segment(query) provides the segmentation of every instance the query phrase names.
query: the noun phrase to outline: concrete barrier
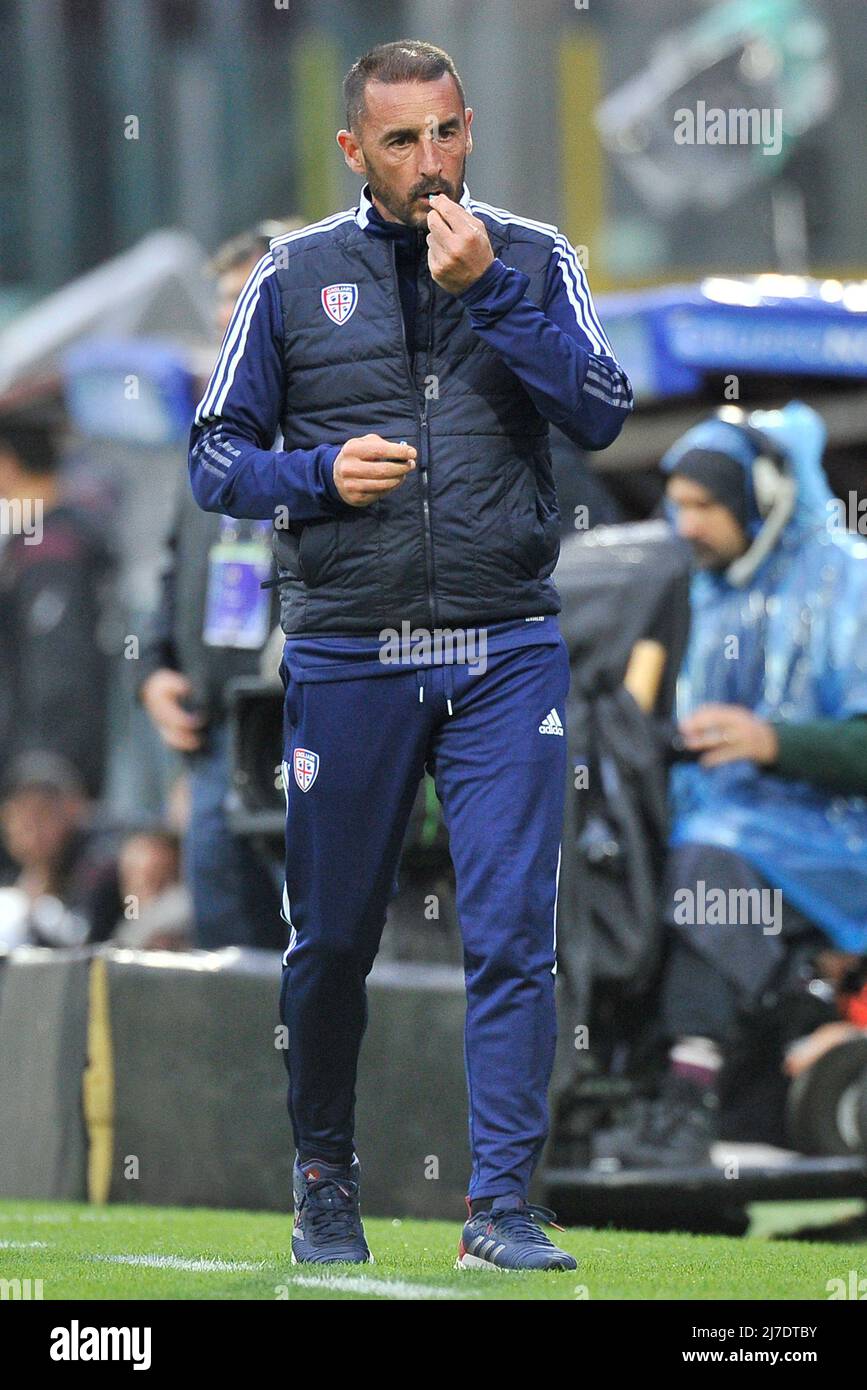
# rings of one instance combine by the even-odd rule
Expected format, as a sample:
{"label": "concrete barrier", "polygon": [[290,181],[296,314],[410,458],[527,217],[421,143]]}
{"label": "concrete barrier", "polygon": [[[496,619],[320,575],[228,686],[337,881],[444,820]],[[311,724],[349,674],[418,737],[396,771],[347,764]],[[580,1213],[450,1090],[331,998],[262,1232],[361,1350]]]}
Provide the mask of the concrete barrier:
{"label": "concrete barrier", "polygon": [[[278,1014],[280,958],[269,953],[234,950],[180,954],[101,949],[75,951],[22,948],[10,954],[4,973],[0,1015],[0,1195],[285,1210],[291,1206],[290,1174],[293,1149],[286,1105],[286,1074]],[[357,1090],[357,1146],[363,1161],[363,1205],[368,1214],[460,1218],[469,1170],[463,1051],[464,994],[462,972],[454,967],[387,962],[376,967],[369,982],[370,1009]]]}
{"label": "concrete barrier", "polygon": [[85,1067],[90,951],[21,947],[9,953],[4,966],[0,996],[0,1197],[86,1199],[87,1139],[82,1104],[82,1075]]}

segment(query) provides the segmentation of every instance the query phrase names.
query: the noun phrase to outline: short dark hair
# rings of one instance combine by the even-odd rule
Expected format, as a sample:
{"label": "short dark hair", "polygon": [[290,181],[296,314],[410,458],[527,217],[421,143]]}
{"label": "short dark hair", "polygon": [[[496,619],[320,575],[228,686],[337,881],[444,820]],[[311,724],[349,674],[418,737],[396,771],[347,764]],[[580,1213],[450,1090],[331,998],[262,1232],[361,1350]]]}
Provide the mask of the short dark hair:
{"label": "short dark hair", "polygon": [[364,94],[367,83],[372,80],[389,84],[405,82],[433,82],[448,72],[454,80],[458,89],[462,115],[466,104],[464,89],[452,58],[443,50],[432,44],[420,40],[410,39],[377,45],[356,60],[344,78],[343,89],[347,128],[357,131],[365,108]]}
{"label": "short dark hair", "polygon": [[0,800],[5,801],[24,791],[39,790],[52,795],[61,794],[85,796],[85,788],[79,771],[65,756],[47,749],[36,748],[18,754],[6,771],[0,793]]}
{"label": "short dark hair", "polygon": [[44,422],[16,413],[0,413],[0,452],[14,456],[22,472],[33,475],[53,474],[59,466],[53,428]]}

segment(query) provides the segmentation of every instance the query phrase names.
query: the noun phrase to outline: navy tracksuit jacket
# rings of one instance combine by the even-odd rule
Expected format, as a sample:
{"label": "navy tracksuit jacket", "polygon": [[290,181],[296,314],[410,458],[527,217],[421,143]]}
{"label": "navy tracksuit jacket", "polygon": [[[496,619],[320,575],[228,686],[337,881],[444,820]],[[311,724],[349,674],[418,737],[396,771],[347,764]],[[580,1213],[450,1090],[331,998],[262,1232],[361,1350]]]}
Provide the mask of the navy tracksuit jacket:
{"label": "navy tracksuit jacket", "polygon": [[[322,631],[306,631],[307,592],[327,576],[291,565],[305,526],[333,526],[338,539],[313,553],[344,556],[369,519],[349,514],[332,481],[336,444],[273,451],[263,443],[294,422],[283,411],[290,333],[277,276],[265,257],[249,278],[192,428],[190,456],[191,485],[200,506],[238,516],[270,517],[281,503],[297,527],[295,549],[287,542],[287,585],[296,591],[284,611],[285,647],[280,672],[285,691],[286,884],[282,910],[290,932],[281,993],[281,1014],[288,1031],[289,1108],[300,1157],[345,1162],[353,1152],[355,1074],[367,1013],[365,982],[376,954],[410,809],[423,771],[432,773],[443,808],[455,866],[468,998],[465,1051],[473,1164],[469,1197],[525,1193],[547,1133],[547,1094],[555,1048],[556,901],[566,768],[565,707],[569,677],[567,653],[556,621],[559,601],[549,579],[556,552],[541,567],[539,588],[538,613],[503,598],[497,621],[482,621],[462,659],[400,651],[396,661],[383,662],[382,612],[371,607],[370,631],[360,633],[356,616],[340,631],[340,608],[328,607],[329,593],[341,594],[339,572],[321,590]],[[538,411],[590,448],[602,447],[616,436],[632,403],[631,390],[602,332],[574,251],[551,253],[538,306],[526,297],[528,277],[497,260],[459,299],[476,335],[505,362]],[[392,242],[408,361],[414,361],[418,286],[430,288],[423,247],[413,229],[382,220],[364,189],[355,219],[368,236]],[[316,248],[312,238],[345,215],[289,236],[296,249]],[[504,223],[512,215],[471,202],[466,188],[461,202],[481,218]],[[388,433],[374,413],[357,433]]]}

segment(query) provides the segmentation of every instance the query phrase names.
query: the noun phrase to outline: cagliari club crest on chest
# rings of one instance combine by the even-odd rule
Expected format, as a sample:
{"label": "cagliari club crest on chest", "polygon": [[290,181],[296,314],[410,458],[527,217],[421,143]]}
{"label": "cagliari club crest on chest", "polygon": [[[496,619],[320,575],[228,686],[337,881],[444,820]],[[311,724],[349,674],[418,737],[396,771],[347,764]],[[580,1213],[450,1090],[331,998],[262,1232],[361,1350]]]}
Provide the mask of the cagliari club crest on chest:
{"label": "cagliari club crest on chest", "polygon": [[342,325],[347,322],[354,312],[357,306],[359,296],[358,285],[354,283],[337,283],[321,288],[321,301],[322,307],[328,318],[338,325]]}

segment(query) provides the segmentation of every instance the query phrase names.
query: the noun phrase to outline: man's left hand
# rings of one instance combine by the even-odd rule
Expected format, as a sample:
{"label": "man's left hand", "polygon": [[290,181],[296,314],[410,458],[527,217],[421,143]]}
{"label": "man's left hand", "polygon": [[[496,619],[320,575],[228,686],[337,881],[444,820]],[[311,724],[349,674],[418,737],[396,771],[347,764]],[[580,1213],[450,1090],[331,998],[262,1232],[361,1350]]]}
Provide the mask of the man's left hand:
{"label": "man's left hand", "polygon": [[494,258],[487,230],[483,222],[442,192],[431,197],[431,210],[428,216],[428,263],[433,280],[450,294],[457,295],[469,288],[489,267]]}
{"label": "man's left hand", "polygon": [[699,761],[703,767],[711,767],[738,760],[747,760],[766,766],[775,763],[779,754],[779,745],[776,733],[771,724],[759,718],[748,708],[735,705],[705,704],[680,722],[680,731],[688,749],[701,754]]}

